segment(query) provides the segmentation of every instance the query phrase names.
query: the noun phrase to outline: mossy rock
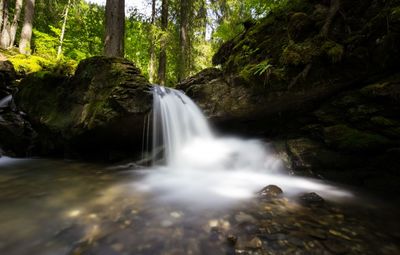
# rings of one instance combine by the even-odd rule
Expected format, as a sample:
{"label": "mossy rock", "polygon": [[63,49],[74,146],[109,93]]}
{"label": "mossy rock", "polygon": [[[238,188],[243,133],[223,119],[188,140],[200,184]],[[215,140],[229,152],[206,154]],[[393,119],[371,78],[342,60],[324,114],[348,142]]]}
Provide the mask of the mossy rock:
{"label": "mossy rock", "polygon": [[343,57],[344,53],[344,49],[343,45],[337,43],[333,41],[326,41],[322,46],[321,50],[325,53],[328,58],[333,63],[337,63],[341,61]]}
{"label": "mossy rock", "polygon": [[297,41],[301,41],[308,37],[313,30],[314,26],[314,24],[310,17],[307,14],[303,12],[297,12],[292,15],[291,16],[288,25],[288,33],[291,39],[297,42]]}
{"label": "mossy rock", "polygon": [[68,78],[63,76],[56,75],[48,72],[41,72],[27,75],[26,78],[21,81],[20,90],[16,98],[18,106],[27,113],[33,120],[33,121],[47,126],[54,130],[61,130],[72,127],[72,120],[69,115],[71,109],[67,107],[63,107],[66,101],[67,103],[70,97],[67,92],[68,86]]}
{"label": "mossy rock", "polygon": [[361,89],[361,93],[368,98],[382,102],[391,103],[400,106],[400,75],[395,75],[391,77],[389,77],[389,78],[377,83],[369,85]]}
{"label": "mossy rock", "polygon": [[311,40],[308,40],[301,43],[292,43],[294,42],[289,43],[289,45],[284,48],[282,53],[281,62],[287,65],[293,65],[295,66],[308,64],[312,62],[314,58],[320,56],[321,52],[319,47],[315,42]]}
{"label": "mossy rock", "polygon": [[32,74],[23,79],[20,85],[20,91],[17,96],[18,105],[27,113],[32,122],[42,130],[58,135],[67,143],[66,147],[74,147],[85,148],[85,153],[95,153],[99,150],[107,150],[109,147],[118,148],[131,146],[133,152],[140,142],[142,134],[144,116],[149,112],[152,106],[152,97],[149,91],[150,85],[140,71],[132,62],[121,58],[93,57],[88,59],[81,61],[73,77],[62,76],[49,72],[41,72]]}
{"label": "mossy rock", "polygon": [[337,125],[324,128],[323,132],[324,134],[324,139],[327,145],[336,149],[355,153],[360,152],[360,153],[380,150],[388,147],[394,144],[389,139],[381,135],[373,133],[365,132],[360,130],[354,129],[343,124],[339,124],[341,125]]}

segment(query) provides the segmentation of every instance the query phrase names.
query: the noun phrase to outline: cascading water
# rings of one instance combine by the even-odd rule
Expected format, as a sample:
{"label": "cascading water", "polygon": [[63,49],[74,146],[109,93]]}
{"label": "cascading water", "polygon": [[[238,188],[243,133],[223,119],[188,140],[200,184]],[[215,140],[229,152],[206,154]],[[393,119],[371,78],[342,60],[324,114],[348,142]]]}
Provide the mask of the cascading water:
{"label": "cascading water", "polygon": [[1,99],[0,100],[0,108],[7,107],[11,101],[12,99],[12,95],[9,95]]}
{"label": "cascading water", "polygon": [[163,194],[163,198],[175,201],[182,201],[191,202],[196,198],[196,204],[220,204],[229,200],[250,197],[266,185],[273,184],[280,186],[286,194],[296,193],[300,191],[315,191],[322,195],[340,197],[352,195],[335,187],[318,181],[290,176],[285,172],[281,161],[266,143],[256,140],[246,140],[234,137],[225,138],[214,135],[208,123],[206,118],[196,104],[182,92],[177,90],[160,86],[153,86],[153,105],[152,152],[153,162],[152,171],[145,171],[145,178],[137,185],[142,190],[160,190],[159,194]]}
{"label": "cascading water", "polygon": [[181,154],[185,147],[196,139],[207,140],[213,139],[212,132],[205,117],[201,112],[199,108],[194,104],[192,100],[183,93],[177,90],[160,86],[154,86],[153,99],[153,158],[157,158],[156,152],[155,148],[162,146],[164,147],[164,157],[166,165],[175,165],[179,163]]}

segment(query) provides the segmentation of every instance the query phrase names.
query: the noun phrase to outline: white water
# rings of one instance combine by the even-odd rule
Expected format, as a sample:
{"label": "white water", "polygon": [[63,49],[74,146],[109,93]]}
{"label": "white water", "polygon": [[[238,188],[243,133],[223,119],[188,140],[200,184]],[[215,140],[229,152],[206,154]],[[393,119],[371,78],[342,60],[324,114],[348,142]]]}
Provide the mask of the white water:
{"label": "white water", "polygon": [[331,185],[325,184],[320,181],[290,176],[286,172],[281,161],[267,144],[257,140],[248,140],[232,137],[228,138],[218,137],[213,133],[205,117],[193,101],[182,92],[174,89],[155,86],[153,92],[154,105],[153,110],[153,127],[152,131],[153,141],[153,165],[149,171],[144,171],[145,177],[137,185],[141,191],[159,191],[163,199],[193,203],[194,200],[197,205],[219,205],[233,200],[252,197],[257,191],[270,184],[278,185],[286,194],[290,195],[302,192],[316,192],[326,198],[333,198],[350,197],[351,193],[337,188]]}
{"label": "white water", "polygon": [[0,100],[0,108],[2,108],[8,105],[12,98],[12,95],[9,95],[5,97]]}

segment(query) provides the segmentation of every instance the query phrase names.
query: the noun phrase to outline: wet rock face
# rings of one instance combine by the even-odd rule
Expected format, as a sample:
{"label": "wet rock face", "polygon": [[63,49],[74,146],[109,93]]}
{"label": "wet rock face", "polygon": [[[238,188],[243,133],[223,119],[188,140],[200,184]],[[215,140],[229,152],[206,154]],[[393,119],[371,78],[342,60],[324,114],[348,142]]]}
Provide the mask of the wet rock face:
{"label": "wet rock face", "polygon": [[399,191],[398,183],[400,180],[400,176],[397,170],[400,166],[399,154],[400,142],[400,105],[397,97],[400,86],[400,75],[394,75],[371,84],[367,84],[359,88],[344,92],[329,100],[310,113],[310,118],[297,129],[301,131],[291,135],[290,139],[286,139],[286,149],[290,159],[292,167],[295,173],[303,175],[319,176],[326,179],[348,184],[360,186],[373,192],[384,194],[386,198],[399,200],[395,196]]}
{"label": "wet rock face", "polygon": [[233,87],[224,78],[221,70],[214,68],[209,68],[202,71],[196,75],[185,80],[178,84],[177,88],[183,90],[190,97],[196,101],[200,108],[204,111],[206,115],[214,119],[214,120],[223,119],[240,118],[251,110],[249,107],[255,108],[255,105],[250,105],[250,91],[244,86]]}
{"label": "wet rock face", "polygon": [[0,61],[0,155],[5,154],[11,156],[16,156],[21,157],[26,156],[29,152],[35,133],[32,129],[30,124],[26,119],[23,113],[20,112],[17,108],[14,101],[13,94],[16,90],[13,83],[16,75],[13,65],[8,61]]}
{"label": "wet rock face", "polygon": [[94,57],[82,61],[73,77],[61,77],[49,73],[32,75],[25,78],[21,83],[21,89],[17,96],[18,105],[24,110],[40,132],[40,138],[37,147],[41,154],[64,153],[69,153],[85,155],[106,159],[113,157],[118,157],[119,153],[135,151],[141,143],[144,116],[151,110],[152,97],[149,91],[149,84],[140,71],[133,63],[124,59],[100,57]]}

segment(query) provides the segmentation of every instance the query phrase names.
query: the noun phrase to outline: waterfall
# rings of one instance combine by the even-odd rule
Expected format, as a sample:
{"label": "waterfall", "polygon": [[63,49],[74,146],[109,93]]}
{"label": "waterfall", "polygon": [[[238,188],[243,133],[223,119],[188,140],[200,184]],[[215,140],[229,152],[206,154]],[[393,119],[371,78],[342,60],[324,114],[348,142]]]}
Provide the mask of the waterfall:
{"label": "waterfall", "polygon": [[[153,171],[143,171],[144,177],[135,187],[142,191],[159,191],[162,199],[185,202],[191,204],[196,200],[196,205],[218,206],[230,201],[252,197],[260,189],[270,184],[275,184],[282,188],[287,195],[307,191],[314,191],[326,197],[348,197],[352,194],[317,180],[307,179],[288,175],[281,160],[270,146],[264,142],[254,139],[243,139],[236,137],[222,137],[214,134],[206,118],[196,104],[181,91],[160,86],[154,86],[152,90],[153,95],[152,126],[151,134],[152,138],[152,151],[153,165],[149,168]],[[150,128],[150,118],[146,117],[143,138],[143,148],[148,147]]]}
{"label": "waterfall", "polygon": [[158,86],[154,86],[153,91],[153,141],[152,145],[153,149],[153,159],[157,159],[157,148],[164,147],[164,160],[167,165],[178,164],[181,153],[187,145],[195,140],[201,139],[208,140],[214,137],[205,117],[195,103],[181,91],[175,89]]}
{"label": "waterfall", "polygon": [[0,100],[0,108],[2,108],[7,107],[12,99],[12,95],[9,95],[5,97]]}

